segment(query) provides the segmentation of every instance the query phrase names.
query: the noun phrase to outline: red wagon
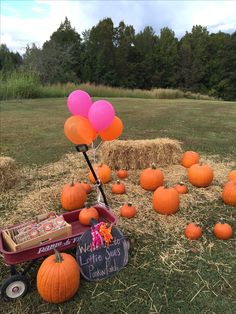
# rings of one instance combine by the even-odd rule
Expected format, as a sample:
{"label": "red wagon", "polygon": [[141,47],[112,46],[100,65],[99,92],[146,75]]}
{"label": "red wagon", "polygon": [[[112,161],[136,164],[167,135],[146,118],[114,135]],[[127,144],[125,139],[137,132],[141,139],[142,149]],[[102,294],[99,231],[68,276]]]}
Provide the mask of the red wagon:
{"label": "red wagon", "polygon": [[[62,251],[75,248],[82,234],[90,228],[89,226],[85,226],[81,224],[78,219],[78,216],[81,209],[79,209],[74,211],[65,213],[63,214],[64,220],[72,226],[72,232],[71,236],[45,242],[35,246],[25,249],[14,252],[11,251],[5,246],[2,231],[0,231],[0,251],[6,264],[10,266],[11,275],[3,281],[1,288],[1,294],[4,299],[15,299],[22,296],[26,294],[29,286],[28,281],[26,275],[29,270],[37,259],[53,254],[55,247],[58,251]],[[93,206],[98,210],[100,217],[100,221],[103,221],[115,224],[117,220],[115,215],[104,206],[100,205]],[[19,273],[16,269],[16,264],[26,263],[24,262],[29,262],[25,269]]]}
{"label": "red wagon", "polygon": [[[71,236],[62,238],[55,240],[49,240],[38,245],[25,249],[13,252],[8,249],[4,243],[3,234],[2,230],[0,228],[0,252],[6,264],[10,266],[10,276],[4,280],[1,286],[1,294],[4,299],[9,300],[18,298],[23,296],[26,294],[29,287],[28,281],[26,275],[35,262],[40,258],[53,254],[55,248],[59,251],[75,248],[80,238],[90,227],[79,224],[78,215],[81,209],[80,209],[62,214],[66,222],[70,224],[72,228],[72,232]],[[95,179],[97,187],[102,195],[104,201],[104,205],[93,205],[98,211],[100,216],[99,220],[115,224],[117,220],[116,216],[110,211],[101,183],[97,177],[86,153],[88,149],[87,145],[77,145],[76,147],[77,151],[83,153],[87,163]],[[18,264],[25,263],[28,262],[28,264],[23,271],[17,273],[16,266]]]}

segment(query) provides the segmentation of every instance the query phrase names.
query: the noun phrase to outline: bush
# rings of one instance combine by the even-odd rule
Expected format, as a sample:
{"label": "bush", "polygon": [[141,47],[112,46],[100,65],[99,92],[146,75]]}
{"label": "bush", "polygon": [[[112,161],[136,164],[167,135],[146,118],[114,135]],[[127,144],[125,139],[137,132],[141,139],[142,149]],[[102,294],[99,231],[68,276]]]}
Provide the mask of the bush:
{"label": "bush", "polygon": [[185,98],[194,99],[213,100],[214,98],[207,95],[196,94],[191,92],[184,92],[178,89],[172,89],[154,88],[150,90],[132,89],[128,89],[116,87],[111,87],[103,85],[96,85],[88,83],[81,84],[77,84],[69,82],[64,84],[58,83],[59,84],[43,85],[40,84],[38,75],[34,72],[21,72],[19,71],[6,74],[0,74],[0,100],[13,99],[36,98],[68,97],[71,92],[77,89],[81,89],[89,93],[93,97],[121,97],[151,99],[168,99]]}
{"label": "bush", "polygon": [[12,73],[1,74],[0,77],[0,99],[2,100],[11,99],[32,98],[36,98],[40,97],[40,85],[38,77],[35,73],[10,72]]}

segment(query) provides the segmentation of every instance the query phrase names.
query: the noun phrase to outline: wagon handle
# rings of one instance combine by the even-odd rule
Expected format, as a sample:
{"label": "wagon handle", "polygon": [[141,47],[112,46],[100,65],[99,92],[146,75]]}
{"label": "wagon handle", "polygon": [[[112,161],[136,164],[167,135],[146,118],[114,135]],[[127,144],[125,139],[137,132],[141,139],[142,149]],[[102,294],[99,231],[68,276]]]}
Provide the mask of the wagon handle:
{"label": "wagon handle", "polygon": [[80,152],[82,152],[87,163],[92,173],[95,180],[96,184],[98,187],[102,195],[104,202],[104,203],[107,207],[109,210],[109,206],[104,192],[102,186],[101,182],[98,178],[94,170],[86,152],[88,151],[88,146],[85,144],[81,144],[83,145],[77,145],[75,146],[77,151]]}

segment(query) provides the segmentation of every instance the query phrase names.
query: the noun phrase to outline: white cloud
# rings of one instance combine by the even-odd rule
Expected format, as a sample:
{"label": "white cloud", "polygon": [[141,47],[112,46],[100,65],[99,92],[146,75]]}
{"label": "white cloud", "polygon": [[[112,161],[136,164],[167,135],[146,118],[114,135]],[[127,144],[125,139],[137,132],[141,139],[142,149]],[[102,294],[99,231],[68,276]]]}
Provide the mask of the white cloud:
{"label": "white cloud", "polygon": [[38,6],[34,6],[36,7],[32,7],[32,11],[38,13],[45,13],[46,9],[42,7]]}
{"label": "white cloud", "polygon": [[203,26],[207,26],[211,32],[236,30],[236,1],[78,1],[36,0],[34,10],[42,11],[41,17],[28,18],[24,18],[15,12],[13,16],[2,16],[1,27],[2,34],[1,39],[11,49],[18,50],[23,47],[28,43],[35,42],[42,45],[59,26],[67,16],[73,26],[80,34],[85,30],[97,24],[100,19],[107,17],[111,17],[116,27],[122,19],[125,23],[133,25],[136,31],[140,31],[147,25],[152,26],[158,35],[161,27],[167,26],[174,30],[177,36],[183,35],[186,31],[190,31],[193,25],[199,24]]}

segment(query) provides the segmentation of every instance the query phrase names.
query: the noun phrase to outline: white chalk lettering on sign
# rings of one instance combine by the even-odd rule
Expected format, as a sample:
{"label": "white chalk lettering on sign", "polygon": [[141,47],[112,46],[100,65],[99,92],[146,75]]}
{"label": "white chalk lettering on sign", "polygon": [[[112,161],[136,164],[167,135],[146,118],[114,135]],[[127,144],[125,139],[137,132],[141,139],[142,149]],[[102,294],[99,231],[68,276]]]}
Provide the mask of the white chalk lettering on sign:
{"label": "white chalk lettering on sign", "polygon": [[115,249],[112,251],[108,249],[106,249],[106,254],[105,259],[108,260],[112,257],[119,256],[120,256],[120,248],[116,248],[118,249]]}
{"label": "white chalk lettering on sign", "polygon": [[[93,252],[93,250],[91,248],[91,244],[83,243],[83,245],[78,245],[78,247],[80,254],[89,252]],[[114,246],[120,245],[120,239],[116,238],[114,238],[113,243],[109,245],[109,249],[110,248]],[[78,238],[77,242],[79,240]]]}
{"label": "white chalk lettering on sign", "polygon": [[114,259],[112,260],[113,264],[112,265],[110,260],[105,262],[104,268],[95,268],[95,266],[93,265],[89,265],[89,278],[92,279],[93,279],[101,277],[107,276],[118,271],[119,269],[116,265],[116,260]]}
{"label": "white chalk lettering on sign", "polygon": [[93,253],[94,254],[90,254],[89,257],[84,257],[83,259],[83,256],[81,256],[79,257],[80,261],[80,264],[81,266],[91,264],[91,263],[93,264],[98,262],[102,262],[103,260],[102,255]]}

